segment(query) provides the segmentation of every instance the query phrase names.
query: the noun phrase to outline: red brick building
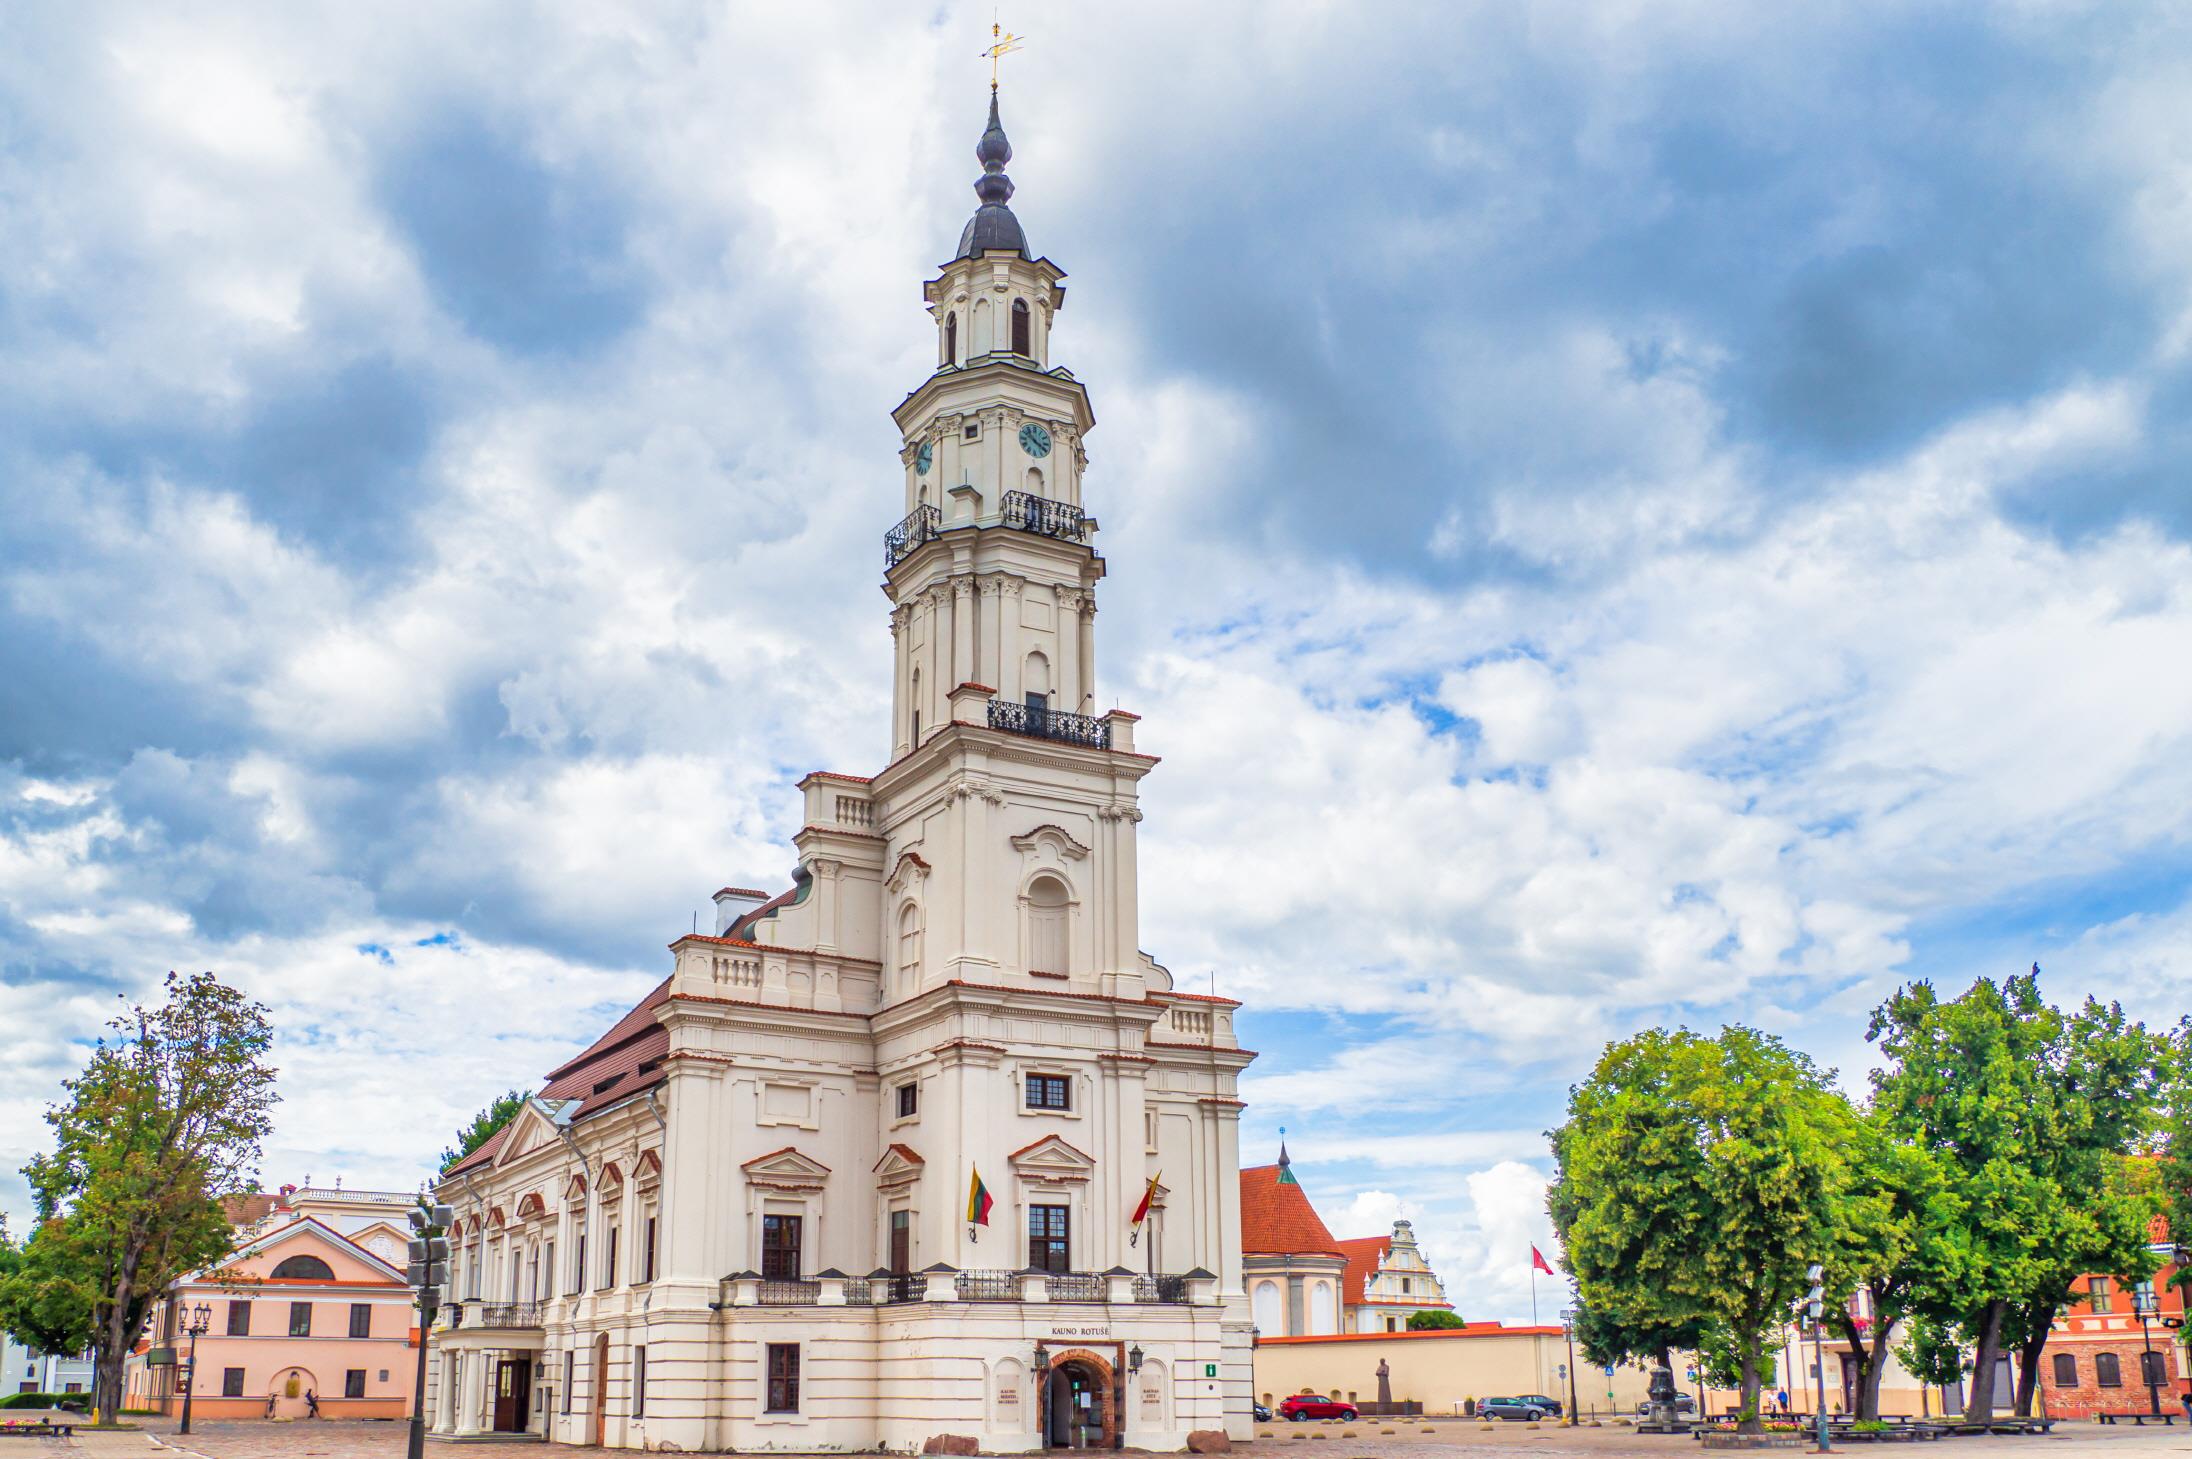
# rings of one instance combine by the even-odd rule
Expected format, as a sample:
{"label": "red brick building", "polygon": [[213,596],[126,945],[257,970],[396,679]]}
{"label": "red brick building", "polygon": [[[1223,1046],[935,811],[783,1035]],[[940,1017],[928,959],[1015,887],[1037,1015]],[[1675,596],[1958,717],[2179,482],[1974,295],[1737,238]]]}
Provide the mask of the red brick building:
{"label": "red brick building", "polygon": [[2155,1254],[2165,1262],[2150,1285],[2154,1306],[2142,1325],[2138,1291],[2117,1279],[2091,1274],[2076,1284],[2084,1297],[2058,1315],[2041,1362],[2042,1397],[2048,1413],[2057,1417],[2088,1417],[2102,1413],[2144,1413],[2157,1403],[2164,1412],[2181,1414],[2187,1386],[2184,1337],[2186,1310],[2183,1290],[2174,1285],[2176,1251],[2165,1225],[2158,1217],[2151,1232]]}

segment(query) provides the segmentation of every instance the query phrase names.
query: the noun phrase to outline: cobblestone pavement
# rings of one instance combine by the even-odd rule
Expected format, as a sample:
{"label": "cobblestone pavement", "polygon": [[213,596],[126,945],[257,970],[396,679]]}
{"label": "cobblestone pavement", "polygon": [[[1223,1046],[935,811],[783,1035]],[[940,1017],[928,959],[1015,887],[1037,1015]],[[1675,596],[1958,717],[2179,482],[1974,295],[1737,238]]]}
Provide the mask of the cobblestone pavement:
{"label": "cobblestone pavement", "polygon": [[[1321,1423],[1259,1427],[1256,1440],[1235,1448],[1250,1459],[1699,1459],[1703,1452],[1693,1440],[1678,1436],[1643,1436],[1621,1427],[1568,1429],[1447,1419],[1426,1424]],[[216,1459],[403,1459],[407,1430],[402,1423],[359,1421],[198,1421],[189,1437],[175,1435],[173,1422],[147,1418],[142,1434],[80,1434],[75,1442],[77,1459],[183,1459],[176,1451]],[[2148,1459],[2192,1455],[2192,1433],[2185,1429],[2115,1428],[2080,1423],[2063,1425],[2047,1438],[1953,1438],[1922,1451],[1934,1459]],[[580,1459],[623,1452],[544,1446],[533,1442],[452,1444],[429,1442],[429,1459]],[[43,1459],[65,1459],[67,1450],[57,1442],[15,1439],[19,1450],[0,1450],[0,1459],[12,1453]],[[1867,1447],[1858,1459],[1885,1459]]]}

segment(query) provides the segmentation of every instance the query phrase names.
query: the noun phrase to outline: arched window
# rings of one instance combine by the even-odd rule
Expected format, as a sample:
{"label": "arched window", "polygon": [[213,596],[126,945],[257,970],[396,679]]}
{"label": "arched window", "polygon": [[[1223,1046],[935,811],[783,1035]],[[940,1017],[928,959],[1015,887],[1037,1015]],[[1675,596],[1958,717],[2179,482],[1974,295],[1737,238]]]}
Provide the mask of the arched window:
{"label": "arched window", "polygon": [[1026,473],[1025,482],[1025,490],[1032,496],[1039,497],[1043,495],[1044,478],[1040,468],[1030,467]]}
{"label": "arched window", "polygon": [[919,746],[921,735],[921,673],[916,669],[912,672],[910,682],[909,701],[911,708],[911,741],[914,748]]}
{"label": "arched window", "polygon": [[1068,893],[1063,883],[1053,876],[1042,876],[1032,883],[1028,892],[1030,938],[1029,971],[1063,974],[1070,972],[1068,937]]}
{"label": "arched window", "polygon": [[988,300],[982,299],[975,302],[972,313],[972,330],[969,353],[970,358],[990,353],[994,347],[991,307]]}
{"label": "arched window", "polygon": [[1031,316],[1026,300],[1015,299],[1013,303],[1011,317],[1011,351],[1021,355],[1031,355]]}
{"label": "arched window", "polygon": [[1254,1325],[1259,1333],[1267,1337],[1289,1336],[1285,1329],[1284,1314],[1279,1284],[1265,1280],[1256,1286],[1252,1300]]}
{"label": "arched window", "polygon": [[955,366],[958,362],[958,328],[956,311],[951,311],[947,316],[944,335],[945,347],[945,364]]}
{"label": "arched window", "polygon": [[2104,1351],[2095,1354],[2093,1359],[2096,1383],[2099,1387],[2121,1387],[2120,1361],[2118,1355],[2112,1352]]}
{"label": "arched window", "polygon": [[335,1275],[328,1263],[318,1257],[309,1255],[296,1255],[285,1259],[277,1265],[271,1274],[273,1279],[288,1279],[332,1281]]}
{"label": "arched window", "polygon": [[1307,1316],[1308,1335],[1330,1335],[1337,1331],[1332,1286],[1327,1282],[1316,1282],[1310,1286]]}
{"label": "arched window", "polygon": [[1048,657],[1038,650],[1029,652],[1024,662],[1022,680],[1024,701],[1030,709],[1047,710],[1051,689]]}
{"label": "arched window", "polygon": [[919,906],[909,902],[901,911],[898,930],[898,963],[902,984],[909,988],[919,984],[921,972],[922,944],[922,924]]}

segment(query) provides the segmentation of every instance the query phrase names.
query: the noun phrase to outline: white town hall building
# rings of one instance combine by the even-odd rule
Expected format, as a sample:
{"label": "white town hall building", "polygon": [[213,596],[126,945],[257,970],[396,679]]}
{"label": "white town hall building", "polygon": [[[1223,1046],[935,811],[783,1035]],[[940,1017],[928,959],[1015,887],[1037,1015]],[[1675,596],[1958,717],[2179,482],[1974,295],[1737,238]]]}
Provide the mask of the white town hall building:
{"label": "white town hall building", "polygon": [[1050,356],[1063,272],[1027,249],[1003,168],[1010,155],[993,92],[975,214],[925,297],[937,331],[937,368],[898,406],[905,515],[884,542],[895,660],[890,762],[874,777],[811,773],[790,891],[719,891],[714,932],[678,938],[669,977],[436,1186],[458,1213],[451,1297],[431,1336],[430,1427],[444,1437],[527,1431],[557,1442],[675,1450],[910,1450],[948,1434],[1003,1452],[1061,1446],[1178,1448],[1199,1428],[1248,1436],[1252,1334],[1240,1263],[1236,1076],[1254,1056],[1236,1044],[1233,1001],[1181,992],[1137,940],[1137,785],[1157,761],[1135,749],[1135,715],[1095,713],[1094,589],[1104,573],[1082,491],[1092,413],[1085,387]]}

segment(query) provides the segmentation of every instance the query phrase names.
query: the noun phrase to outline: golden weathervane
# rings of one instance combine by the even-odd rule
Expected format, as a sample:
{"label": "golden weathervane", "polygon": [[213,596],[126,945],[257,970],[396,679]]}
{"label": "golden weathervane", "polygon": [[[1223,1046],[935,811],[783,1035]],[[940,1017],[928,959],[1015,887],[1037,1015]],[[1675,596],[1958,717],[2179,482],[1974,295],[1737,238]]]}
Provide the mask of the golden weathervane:
{"label": "golden weathervane", "polygon": [[992,90],[996,90],[998,86],[998,64],[1003,56],[1020,50],[1027,37],[1003,32],[993,16],[993,44],[981,53],[992,61]]}

